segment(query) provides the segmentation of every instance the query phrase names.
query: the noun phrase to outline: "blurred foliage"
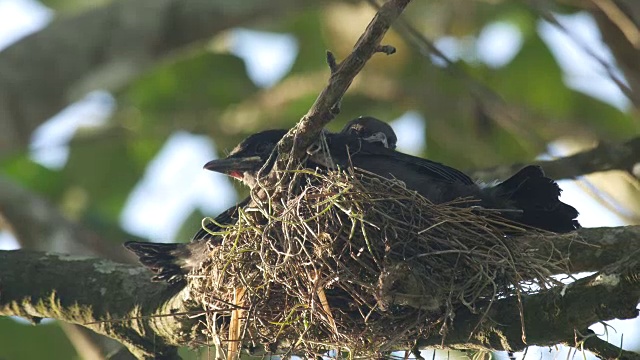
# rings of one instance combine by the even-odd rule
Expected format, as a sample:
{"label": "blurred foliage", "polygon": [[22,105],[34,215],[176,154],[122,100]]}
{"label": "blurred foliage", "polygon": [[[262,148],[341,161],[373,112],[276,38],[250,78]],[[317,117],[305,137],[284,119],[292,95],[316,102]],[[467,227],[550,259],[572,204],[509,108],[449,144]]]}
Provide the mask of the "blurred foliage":
{"label": "blurred foliage", "polygon": [[13,319],[0,317],[0,335],[0,359],[12,360],[15,359],[66,359],[64,360],[78,359],[76,352],[67,338],[65,334],[57,323],[42,324],[37,326],[26,324],[22,321],[18,322]]}
{"label": "blurred foliage", "polygon": [[111,2],[111,0],[39,0],[42,4],[56,11],[62,12],[66,14],[73,13],[78,13],[84,11],[88,11],[92,9],[98,8],[103,5],[107,4]]}
{"label": "blurred foliage", "polygon": [[[565,136],[620,141],[638,132],[639,126],[634,116],[566,86],[563,73],[551,52],[536,31],[540,16],[524,2],[495,1],[441,0],[413,2],[406,19],[430,39],[449,37],[470,40],[464,52],[471,57],[453,60],[461,75],[436,64],[413,45],[405,43],[399,33],[391,32],[384,41],[398,48],[397,54],[390,56],[376,55],[356,80],[342,102],[342,113],[329,127],[337,131],[349,119],[362,115],[370,115],[390,121],[411,110],[419,112],[426,121],[426,152],[422,155],[465,169],[530,160],[544,152],[548,143]],[[289,73],[271,88],[259,88],[251,80],[241,59],[224,46],[196,46],[165,60],[114,95],[117,100],[117,109],[106,126],[78,132],[71,142],[68,163],[60,170],[51,170],[32,162],[25,154],[0,162],[0,171],[65,209],[73,203],[73,217],[106,234],[116,234],[110,240],[118,244],[123,241],[118,220],[129,196],[168,137],[178,129],[210,136],[217,147],[218,154],[223,154],[248,134],[262,129],[293,126],[306,112],[326,83],[330,73],[325,61],[325,51],[330,48],[340,60],[348,53],[374,12],[365,2],[327,2],[322,7],[296,12],[283,12],[268,23],[254,24],[258,30],[292,34],[297,39],[299,50]],[[0,337],[0,358],[49,358],[52,353],[61,359],[72,358],[73,350],[54,324],[31,329],[0,318],[0,333],[12,332],[10,345],[6,336]],[[503,67],[491,68],[478,60],[474,40],[487,25],[497,21],[507,22],[517,27],[522,38],[522,46],[514,58]],[[63,15],[96,8],[109,1],[41,0]],[[196,210],[183,225],[177,236],[186,242],[199,226],[203,214]],[[227,44],[229,34],[221,34],[212,43]],[[30,352],[18,357],[11,351],[17,347]],[[563,6],[562,11],[570,13],[576,10]]]}

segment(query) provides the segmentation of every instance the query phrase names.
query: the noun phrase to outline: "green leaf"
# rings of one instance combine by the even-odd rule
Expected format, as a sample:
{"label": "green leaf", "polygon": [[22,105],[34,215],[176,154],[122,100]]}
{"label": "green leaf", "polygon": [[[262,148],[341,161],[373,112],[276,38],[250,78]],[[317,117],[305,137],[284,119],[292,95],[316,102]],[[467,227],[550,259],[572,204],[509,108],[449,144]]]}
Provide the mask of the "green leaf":
{"label": "green leaf", "polygon": [[54,199],[58,198],[64,189],[64,185],[61,178],[60,172],[52,170],[32,161],[27,154],[23,154],[10,158],[5,158],[0,164],[0,168],[2,172],[22,186],[40,194],[44,195],[50,199]]}
{"label": "green leaf", "polygon": [[120,128],[114,128],[86,137],[77,137],[71,142],[68,162],[62,172],[66,184],[82,191],[88,196],[88,204],[87,211],[99,214],[109,222],[117,222],[121,211],[131,191],[143,175],[148,163],[158,151],[165,139],[150,137],[136,137],[132,133]]}
{"label": "green leaf", "polygon": [[564,117],[572,111],[571,93],[563,83],[563,74],[556,61],[544,42],[537,35],[526,39],[521,50],[511,62],[501,69],[492,73],[486,79],[491,87],[498,91],[504,97],[507,102],[516,103],[525,103],[534,111],[539,111],[551,117]]}
{"label": "green leaf", "polygon": [[148,126],[159,127],[159,121],[169,121],[173,124],[178,120],[193,123],[194,119],[177,119],[171,115],[180,110],[201,114],[217,109],[220,111],[231,104],[238,103],[258,90],[246,74],[245,63],[239,58],[233,55],[205,52],[170,63],[165,63],[142,77],[118,96],[123,103],[137,109]]}
{"label": "green leaf", "polygon": [[283,25],[276,28],[275,31],[283,32],[292,34],[297,38],[299,50],[298,54],[290,72],[292,74],[318,70],[323,68],[329,70],[326,61],[326,52],[327,48],[323,25],[322,21],[321,10],[315,8],[298,13],[287,19]]}
{"label": "green leaf", "polygon": [[636,121],[631,114],[625,113],[609,104],[575,90],[573,95],[574,101],[574,110],[572,119],[577,127],[585,126],[589,128],[602,139],[626,139],[634,134],[637,134],[639,129]]}

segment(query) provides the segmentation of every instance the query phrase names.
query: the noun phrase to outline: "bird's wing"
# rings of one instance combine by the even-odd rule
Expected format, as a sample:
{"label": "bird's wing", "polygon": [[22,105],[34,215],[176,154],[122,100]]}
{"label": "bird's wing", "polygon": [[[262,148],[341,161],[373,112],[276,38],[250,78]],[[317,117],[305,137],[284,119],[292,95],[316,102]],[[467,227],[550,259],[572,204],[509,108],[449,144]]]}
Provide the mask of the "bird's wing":
{"label": "bird's wing", "polygon": [[[369,157],[373,159],[378,158],[385,161],[392,161],[398,164],[403,164],[419,174],[422,174],[432,180],[448,183],[455,184],[475,185],[475,183],[469,176],[458,170],[443,164],[429,160],[409,155],[374,144],[363,141],[351,136],[345,136],[335,135],[330,138],[331,143],[330,146],[333,156],[343,160],[348,153],[348,159],[352,159],[354,165],[358,165],[358,157]],[[397,177],[401,177],[399,173]]]}
{"label": "bird's wing", "polygon": [[426,159],[421,158],[397,152],[395,153],[398,154],[393,156],[414,166],[418,167],[427,174],[433,177],[448,183],[452,183],[470,185],[474,185],[475,183],[470,177],[461,171],[443,164]]}

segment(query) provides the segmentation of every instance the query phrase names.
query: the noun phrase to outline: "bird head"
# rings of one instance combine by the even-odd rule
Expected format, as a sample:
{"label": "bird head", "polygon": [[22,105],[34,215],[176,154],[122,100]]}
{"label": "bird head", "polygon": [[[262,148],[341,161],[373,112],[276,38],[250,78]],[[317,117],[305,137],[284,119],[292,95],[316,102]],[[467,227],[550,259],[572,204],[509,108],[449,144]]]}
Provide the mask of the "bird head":
{"label": "bird head", "polygon": [[281,138],[286,134],[287,130],[279,129],[277,130],[269,130],[254,134],[248,137],[235,147],[226,158],[218,159],[213,160],[204,165],[204,169],[219,172],[240,180],[252,189],[257,183],[259,173],[266,174],[271,170],[275,157],[270,157]]}
{"label": "bird head", "polygon": [[366,116],[362,116],[348,122],[342,130],[341,133],[350,135],[354,135],[359,138],[370,143],[380,143],[385,147],[394,150],[396,147],[397,137],[391,126],[384,122],[373,117]]}

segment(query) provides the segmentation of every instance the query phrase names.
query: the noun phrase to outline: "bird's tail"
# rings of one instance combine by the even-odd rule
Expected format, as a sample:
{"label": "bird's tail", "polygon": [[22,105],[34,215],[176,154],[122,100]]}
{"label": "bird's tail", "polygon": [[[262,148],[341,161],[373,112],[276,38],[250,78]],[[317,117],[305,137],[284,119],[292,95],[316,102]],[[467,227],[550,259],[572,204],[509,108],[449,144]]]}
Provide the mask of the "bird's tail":
{"label": "bird's tail", "polygon": [[505,181],[490,188],[496,203],[507,204],[507,208],[517,210],[504,212],[503,216],[517,222],[541,229],[560,233],[567,232],[580,228],[580,225],[577,220],[578,212],[575,208],[559,200],[561,189],[555,181],[545,176],[541,167],[532,165],[524,168]]}
{"label": "bird's tail", "polygon": [[155,273],[152,281],[165,281],[171,284],[182,282],[191,269],[202,263],[210,252],[209,246],[218,246],[222,239],[215,233],[221,231],[225,225],[234,223],[238,217],[238,209],[249,204],[251,198],[247,197],[237,205],[228,209],[216,217],[214,221],[208,222],[195,234],[190,243],[182,244],[175,244],[140,242],[131,241],[124,243],[124,246],[138,257],[140,263]]}
{"label": "bird's tail", "polygon": [[185,244],[177,244],[155,243],[129,241],[123,245],[137,256],[141,264],[148,268],[155,274],[152,279],[154,281],[165,281],[172,284],[182,282],[191,269],[202,262],[207,253],[207,241],[197,241]]}

